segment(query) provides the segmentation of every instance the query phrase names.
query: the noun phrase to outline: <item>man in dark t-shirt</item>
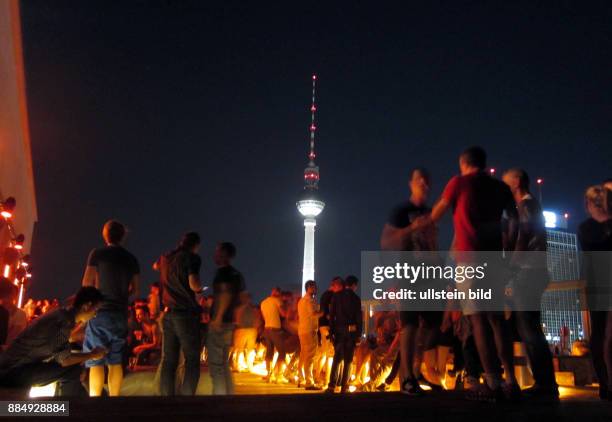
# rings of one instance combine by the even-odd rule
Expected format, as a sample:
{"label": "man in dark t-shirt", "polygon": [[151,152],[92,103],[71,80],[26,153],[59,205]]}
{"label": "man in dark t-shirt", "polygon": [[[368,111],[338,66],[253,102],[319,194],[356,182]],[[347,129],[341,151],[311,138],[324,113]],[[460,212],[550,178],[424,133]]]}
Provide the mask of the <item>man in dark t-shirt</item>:
{"label": "man in dark t-shirt", "polygon": [[111,219],[104,225],[102,234],[106,247],[94,249],[89,255],[85,272],[82,282],[83,286],[96,286],[102,294],[104,299],[96,317],[89,321],[86,328],[85,337],[83,348],[86,352],[102,347],[108,349],[108,354],[101,359],[87,361],[86,366],[90,368],[90,375],[89,380],[91,396],[100,396],[104,385],[105,372],[104,365],[108,365],[108,384],[110,396],[119,396],[123,377],[122,365],[126,347],[128,330],[127,325],[128,302],[130,294],[137,295],[140,269],[137,259],[129,252],[121,246],[126,233],[124,225]]}
{"label": "man in dark t-shirt", "polygon": [[[416,168],[411,171],[409,184],[411,195],[409,199],[394,208],[383,230],[381,238],[381,246],[382,250],[405,251],[437,251],[437,233],[435,225],[430,225],[415,231],[413,224],[417,219],[427,217],[432,210],[427,206],[428,195],[430,187],[430,177],[428,171],[422,168]],[[401,324],[400,339],[400,352],[396,359],[400,359],[401,387],[401,392],[410,395],[419,395],[424,392],[420,387],[413,369],[416,357],[417,337],[420,322],[423,321],[423,330],[434,332],[439,330],[441,311],[409,311],[403,310],[399,312]],[[431,260],[432,254],[426,254],[427,258]]]}
{"label": "man in dark t-shirt", "polygon": [[199,312],[199,305],[197,302],[195,292],[191,287],[189,277],[200,274],[202,260],[198,254],[184,248],[179,248],[163,256],[161,260],[164,277],[162,293],[162,302],[164,306],[172,310],[192,311]]}
{"label": "man in dark t-shirt", "polygon": [[213,281],[213,289],[214,299],[210,324],[207,338],[208,360],[213,386],[213,395],[226,395],[235,393],[232,376],[229,364],[229,355],[232,344],[234,328],[234,312],[239,303],[239,294],[246,289],[243,275],[230,264],[237,253],[235,246],[229,242],[222,242],[217,245],[214,256],[214,261],[218,268]]}
{"label": "man in dark t-shirt", "polygon": [[332,280],[328,289],[321,295],[320,302],[320,310],[322,314],[318,321],[320,339],[320,343],[318,363],[318,367],[315,368],[317,381],[322,381],[317,384],[327,385],[330,379],[331,369],[334,353],[333,342],[331,341],[329,316],[331,300],[334,294],[344,289],[343,279],[339,276],[335,276]]}
{"label": "man in dark t-shirt", "polygon": [[162,360],[160,366],[160,389],[163,396],[173,395],[177,392],[175,388],[176,372],[181,349],[185,359],[185,371],[182,385],[177,389],[182,395],[195,395],[200,375],[200,347],[201,343],[200,326],[200,318],[201,310],[196,299],[196,294],[201,294],[203,290],[199,276],[201,264],[201,259],[197,253],[201,244],[200,236],[194,232],[190,232],[183,235],[177,249],[161,257],[160,262],[160,275],[164,313],[162,321],[163,332],[162,353]]}

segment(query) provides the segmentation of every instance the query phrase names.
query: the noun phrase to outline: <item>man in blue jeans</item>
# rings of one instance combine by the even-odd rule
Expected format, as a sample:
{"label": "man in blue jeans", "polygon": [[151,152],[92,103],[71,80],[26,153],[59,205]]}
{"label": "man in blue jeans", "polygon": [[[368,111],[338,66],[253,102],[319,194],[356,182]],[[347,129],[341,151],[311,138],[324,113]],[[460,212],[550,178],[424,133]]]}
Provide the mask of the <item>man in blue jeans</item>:
{"label": "man in blue jeans", "polygon": [[203,290],[199,276],[201,264],[201,259],[197,253],[201,244],[200,236],[193,231],[184,235],[176,249],[163,256],[160,261],[162,296],[164,308],[164,314],[162,322],[163,330],[162,359],[160,364],[161,382],[161,394],[165,396],[176,394],[175,383],[180,351],[182,350],[185,360],[185,371],[182,385],[178,387],[178,392],[182,395],[195,395],[200,375],[200,321],[201,309],[196,299],[196,294],[200,294]]}
{"label": "man in blue jeans", "polygon": [[235,325],[234,312],[239,303],[239,293],[245,290],[245,285],[243,275],[230,264],[237,253],[235,246],[229,242],[222,242],[217,245],[214,256],[214,261],[218,268],[213,281],[213,289],[214,299],[211,320],[207,337],[208,362],[213,384],[213,395],[225,395],[234,393],[234,388],[232,376],[229,364],[229,354],[232,343]]}
{"label": "man in blue jeans", "polygon": [[88,352],[98,348],[105,348],[109,353],[101,359],[89,360],[85,363],[90,370],[89,378],[90,396],[100,396],[103,388],[105,375],[104,366],[108,366],[108,390],[109,396],[119,396],[123,378],[123,360],[126,349],[128,331],[127,326],[128,307],[129,295],[138,295],[139,271],[139,265],[137,259],[122,246],[126,233],[124,225],[114,220],[110,220],[104,224],[102,235],[105,243],[105,247],[94,249],[90,253],[82,282],[83,286],[96,286],[102,294],[104,299],[96,317],[89,321],[86,328],[83,350]]}

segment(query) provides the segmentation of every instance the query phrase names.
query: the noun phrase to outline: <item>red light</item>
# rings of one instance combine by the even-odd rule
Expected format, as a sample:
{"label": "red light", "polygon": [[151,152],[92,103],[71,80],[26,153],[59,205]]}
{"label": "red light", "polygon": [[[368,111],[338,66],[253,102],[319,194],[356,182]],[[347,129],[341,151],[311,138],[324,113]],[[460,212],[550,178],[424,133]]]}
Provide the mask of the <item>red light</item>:
{"label": "red light", "polygon": [[311,107],[311,112],[315,112],[316,110],[316,106],[313,104]]}
{"label": "red light", "polygon": [[5,217],[3,218],[8,219],[12,217],[12,213],[8,211],[2,211],[1,213],[2,217]]}
{"label": "red light", "polygon": [[565,213],[564,216],[565,219],[568,219],[569,217],[569,213]]}
{"label": "red light", "polygon": [[14,248],[18,250],[22,250],[23,249],[23,245],[19,244],[15,244],[14,247]]}
{"label": "red light", "polygon": [[313,131],[317,130],[316,129],[316,127],[314,124],[310,126],[310,130]]}
{"label": "red light", "polygon": [[316,80],[317,76],[316,78],[316,75],[313,74],[312,79],[315,80]]}
{"label": "red light", "polygon": [[541,184],[543,183],[543,179],[539,178],[538,178],[536,182],[537,184]]}
{"label": "red light", "polygon": [[491,168],[490,171],[491,174],[495,174],[495,171],[497,171],[493,168]]}

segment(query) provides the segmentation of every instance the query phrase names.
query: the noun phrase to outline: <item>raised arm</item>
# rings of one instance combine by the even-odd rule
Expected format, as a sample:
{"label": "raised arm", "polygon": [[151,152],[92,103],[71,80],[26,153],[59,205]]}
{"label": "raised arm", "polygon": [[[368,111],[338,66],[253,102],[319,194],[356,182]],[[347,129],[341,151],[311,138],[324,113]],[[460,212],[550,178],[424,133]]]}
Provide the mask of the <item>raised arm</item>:
{"label": "raised arm", "polygon": [[97,273],[97,255],[95,250],[92,250],[88,257],[86,266],[82,280],[82,286],[86,287],[89,286],[98,287],[97,278],[98,274]]}

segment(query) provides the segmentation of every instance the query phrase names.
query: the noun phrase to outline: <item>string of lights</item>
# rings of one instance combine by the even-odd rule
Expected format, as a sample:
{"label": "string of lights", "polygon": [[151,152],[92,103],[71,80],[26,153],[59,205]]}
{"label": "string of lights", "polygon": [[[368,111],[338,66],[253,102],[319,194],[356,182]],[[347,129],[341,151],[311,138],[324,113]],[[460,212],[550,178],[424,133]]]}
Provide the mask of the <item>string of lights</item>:
{"label": "string of lights", "polygon": [[3,265],[2,272],[2,276],[19,287],[18,307],[22,308],[25,293],[26,285],[32,277],[32,271],[30,265],[30,254],[23,254],[25,242],[25,235],[21,234],[17,234],[12,221],[17,203],[14,197],[9,197],[0,202],[0,214],[2,218],[0,223],[8,232],[10,241],[4,249],[1,257],[1,261]]}

